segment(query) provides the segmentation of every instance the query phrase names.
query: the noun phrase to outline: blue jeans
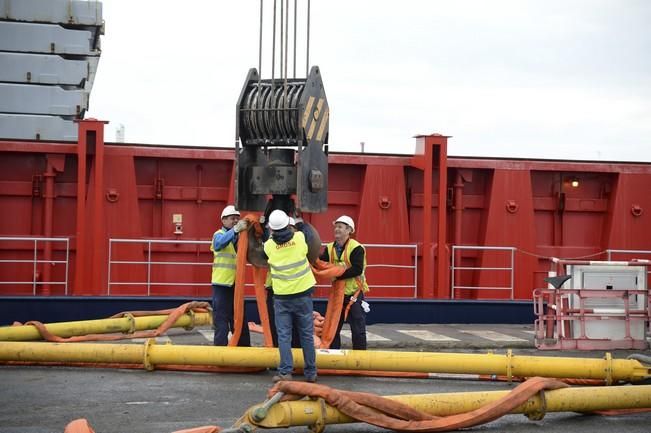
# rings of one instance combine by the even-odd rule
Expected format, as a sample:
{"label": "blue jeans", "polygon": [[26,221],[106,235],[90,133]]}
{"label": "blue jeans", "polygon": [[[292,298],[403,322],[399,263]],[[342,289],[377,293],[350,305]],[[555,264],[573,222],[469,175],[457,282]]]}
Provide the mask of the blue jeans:
{"label": "blue jeans", "polygon": [[[275,323],[274,300],[273,290],[269,286],[266,289],[266,306],[268,314],[270,325],[270,329],[272,337],[272,342],[274,347],[278,347],[278,339],[276,327]],[[300,338],[298,335],[298,330],[295,326],[292,333],[291,346],[293,348],[300,348]]]}
{"label": "blue jeans", "polygon": [[[213,344],[216,346],[228,346],[228,335],[229,331],[234,333],[234,286],[230,286],[213,284],[212,289],[214,340]],[[250,336],[246,316],[244,316],[242,330],[238,344],[238,346],[250,346]]]}
{"label": "blue jeans", "polygon": [[316,361],[316,357],[313,334],[314,333],[313,320],[313,303],[311,295],[289,298],[285,298],[281,296],[274,296],[275,321],[278,337],[278,344],[280,355],[280,364],[278,370],[279,374],[284,375],[291,374],[293,370],[293,358],[291,350],[291,346],[292,332],[293,328],[297,329],[303,354],[304,364],[304,374],[306,378],[312,378],[317,376]]}

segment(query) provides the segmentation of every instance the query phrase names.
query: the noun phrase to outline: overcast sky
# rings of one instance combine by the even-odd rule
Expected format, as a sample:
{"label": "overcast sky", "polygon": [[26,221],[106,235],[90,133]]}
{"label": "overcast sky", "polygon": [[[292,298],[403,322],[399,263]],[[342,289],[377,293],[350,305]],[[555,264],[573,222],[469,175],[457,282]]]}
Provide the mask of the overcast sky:
{"label": "overcast sky", "polygon": [[[651,161],[651,0],[505,0],[374,1],[311,0],[310,64],[320,66],[330,109],[330,150],[358,152],[363,141],[367,153],[413,153],[416,135],[436,132],[451,136],[449,150],[451,155],[630,161]],[[123,123],[127,142],[203,146],[233,146],[235,138],[235,106],[248,69],[258,65],[259,0],[216,1],[212,0],[103,0],[106,34],[102,41],[102,54],[87,116],[109,120],[106,140],[114,142],[116,126]],[[262,78],[270,78],[272,0],[265,0]],[[298,76],[305,77],[305,0],[299,0]]]}

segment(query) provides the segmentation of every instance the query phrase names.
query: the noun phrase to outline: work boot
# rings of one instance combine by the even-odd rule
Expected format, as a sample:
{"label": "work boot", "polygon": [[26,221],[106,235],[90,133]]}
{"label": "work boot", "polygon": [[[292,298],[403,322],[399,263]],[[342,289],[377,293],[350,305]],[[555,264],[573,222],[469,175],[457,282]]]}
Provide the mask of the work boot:
{"label": "work boot", "polygon": [[306,378],[306,381],[310,383],[316,383],[317,381],[317,376],[315,375],[316,376],[311,376]]}
{"label": "work boot", "polygon": [[293,380],[292,374],[279,374],[281,373],[278,374],[273,376],[272,378],[272,382],[275,383],[279,382],[280,381],[289,381]]}

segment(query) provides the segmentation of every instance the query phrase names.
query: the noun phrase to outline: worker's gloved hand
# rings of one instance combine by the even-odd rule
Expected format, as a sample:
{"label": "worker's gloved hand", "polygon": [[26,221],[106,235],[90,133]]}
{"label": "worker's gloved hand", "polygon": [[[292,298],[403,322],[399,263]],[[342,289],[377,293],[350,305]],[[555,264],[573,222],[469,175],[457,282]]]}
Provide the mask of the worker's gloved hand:
{"label": "worker's gloved hand", "polygon": [[259,223],[262,225],[264,225],[266,220],[265,216],[263,215],[262,214],[259,218]]}
{"label": "worker's gloved hand", "polygon": [[236,233],[238,233],[248,228],[248,221],[244,219],[242,219],[238,221],[238,222],[234,227],[235,234]]}
{"label": "worker's gloved hand", "polygon": [[365,313],[369,313],[370,311],[370,306],[367,302],[363,300],[361,303],[361,306],[363,310]]}
{"label": "worker's gloved hand", "polygon": [[301,218],[295,218],[295,223],[297,226],[300,222],[301,224],[304,223],[303,219]]}

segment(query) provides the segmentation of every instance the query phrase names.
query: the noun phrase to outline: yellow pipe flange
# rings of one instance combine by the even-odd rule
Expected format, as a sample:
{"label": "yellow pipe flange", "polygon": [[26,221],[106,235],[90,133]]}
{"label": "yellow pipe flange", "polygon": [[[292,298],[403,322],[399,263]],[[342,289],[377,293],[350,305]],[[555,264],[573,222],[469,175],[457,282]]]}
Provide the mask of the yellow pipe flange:
{"label": "yellow pipe flange", "polygon": [[613,362],[611,353],[607,352],[605,355],[605,381],[607,385],[612,385],[613,381]]}
{"label": "yellow pipe flange", "polygon": [[318,409],[317,414],[317,418],[314,424],[308,426],[309,430],[314,433],[323,433],[327,425],[326,420],[326,404],[324,398],[319,398],[316,400],[318,403],[317,407]]}
{"label": "yellow pipe flange", "polygon": [[532,399],[539,399],[539,403],[537,400],[534,406],[529,410],[525,409],[524,413],[527,418],[533,421],[539,421],[543,419],[546,414],[547,408],[545,392],[546,391],[542,390],[538,392],[537,396],[532,397]]}
{"label": "yellow pipe flange", "polygon": [[507,379],[509,383],[511,383],[513,377],[512,372],[513,368],[512,363],[513,357],[512,350],[508,348],[506,356],[506,365]]}
{"label": "yellow pipe flange", "polygon": [[151,349],[156,343],[155,339],[151,338],[147,338],[143,345],[144,349],[143,363],[144,367],[147,371],[153,371],[155,367],[151,360]]}
{"label": "yellow pipe flange", "polygon": [[135,317],[130,313],[124,313],[123,317],[128,320],[129,325],[129,329],[123,333],[127,334],[133,334],[136,330],[136,326]]}
{"label": "yellow pipe flange", "polygon": [[195,312],[191,309],[186,312],[190,319],[190,323],[186,326],[183,329],[187,331],[190,331],[194,329],[195,325]]}

